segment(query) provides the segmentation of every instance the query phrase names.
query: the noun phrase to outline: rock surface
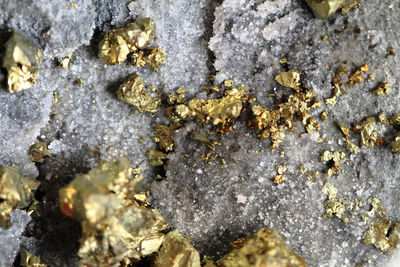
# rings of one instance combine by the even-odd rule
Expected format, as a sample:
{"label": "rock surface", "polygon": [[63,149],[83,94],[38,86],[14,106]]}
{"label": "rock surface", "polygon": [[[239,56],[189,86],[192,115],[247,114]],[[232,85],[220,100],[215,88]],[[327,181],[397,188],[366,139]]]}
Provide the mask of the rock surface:
{"label": "rock surface", "polygon": [[[28,228],[33,235],[22,239],[23,245],[41,257],[42,262],[52,266],[76,266],[80,225],[60,214],[58,203],[58,189],[72,180],[75,175],[86,172],[101,160],[127,156],[134,167],[139,167],[146,178],[144,189],[151,189],[153,206],[158,208],[172,228],[193,237],[193,243],[200,253],[219,257],[229,250],[229,243],[239,237],[249,236],[262,227],[275,227],[289,246],[311,266],[352,266],[370,261],[374,267],[391,258],[371,245],[365,246],[362,237],[373,217],[365,225],[359,215],[347,225],[336,218],[323,218],[325,195],[320,191],[326,179],[323,174],[328,168],[319,159],[324,150],[346,150],[340,130],[332,117],[348,125],[384,111],[389,115],[399,111],[399,55],[387,56],[386,51],[390,45],[399,50],[400,0],[385,4],[377,0],[363,2],[361,8],[344,16],[336,14],[327,20],[316,20],[303,0],[228,0],[222,1],[200,0],[196,1],[146,0],[137,1],[97,0],[56,1],[26,0],[17,2],[0,0],[0,44],[9,39],[11,28],[19,28],[45,51],[36,85],[26,91],[9,95],[6,86],[6,71],[0,70],[0,166],[15,165],[21,167],[24,175],[38,178],[42,183],[38,195],[43,216],[31,223]],[[352,71],[366,62],[376,79],[348,88],[348,94],[341,96],[335,106],[325,105],[312,113],[321,124],[321,132],[307,134],[300,123],[275,152],[269,151],[269,140],[260,141],[246,125],[249,113],[242,114],[231,133],[221,139],[213,134],[211,138],[223,143],[213,152],[190,139],[190,131],[209,129],[190,123],[175,133],[176,150],[168,155],[165,181],[153,181],[154,172],[147,163],[146,150],[157,147],[152,140],[155,122],[167,122],[162,108],[153,116],[146,113],[141,114],[116,98],[116,89],[135,70],[148,85],[153,84],[163,93],[171,93],[181,86],[186,86],[188,98],[196,96],[206,97],[201,88],[209,82],[207,75],[216,73],[215,84],[229,78],[246,85],[259,104],[271,108],[275,100],[292,92],[275,82],[274,76],[280,72],[295,69],[302,73],[301,85],[314,91],[321,102],[332,95],[331,82],[335,69],[345,61]],[[362,147],[357,155],[346,154],[350,160],[341,167],[345,171],[331,178],[330,182],[339,189],[339,195],[366,200],[372,196],[378,198],[388,211],[386,217],[394,221],[400,221],[399,196],[399,155],[393,154],[389,145],[397,133],[396,127],[377,124],[376,128],[383,138],[384,146],[370,148]],[[147,68],[138,69],[124,65],[104,66],[97,57],[97,46],[105,31],[148,16],[156,21],[158,42],[152,44],[162,46],[168,54],[167,64],[156,73]],[[53,155],[37,166],[30,161],[27,153],[30,146],[39,140],[47,142]],[[392,89],[391,95],[379,97],[369,93],[382,81],[389,81]],[[286,165],[285,181],[280,185],[273,184],[271,179],[276,173],[276,165]],[[25,215],[24,219],[14,221],[14,240],[18,240],[27,222],[26,213],[15,211]],[[21,241],[12,241],[16,245],[4,252],[6,265],[12,263]],[[70,70],[57,67],[57,60],[73,52]],[[302,164],[311,170],[320,170],[320,175],[312,181],[299,171]],[[204,153],[222,154],[210,163],[199,160]],[[12,237],[0,228],[0,242],[7,242]],[[328,119],[322,123],[318,118],[323,109],[329,111]],[[359,144],[359,134],[351,133],[352,142]],[[280,58],[287,58],[287,64],[279,64]],[[327,142],[317,143],[319,137],[327,138]],[[183,154],[189,154],[190,158],[180,159]],[[273,92],[278,97],[266,97]],[[0,47],[1,59],[5,48]]]}

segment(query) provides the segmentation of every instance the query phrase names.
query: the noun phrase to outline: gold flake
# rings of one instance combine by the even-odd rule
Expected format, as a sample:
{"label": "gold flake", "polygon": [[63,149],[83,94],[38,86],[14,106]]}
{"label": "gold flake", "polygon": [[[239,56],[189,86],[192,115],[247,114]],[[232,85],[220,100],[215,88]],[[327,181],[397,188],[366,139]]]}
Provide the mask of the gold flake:
{"label": "gold flake", "polygon": [[158,144],[159,148],[164,150],[168,152],[169,151],[173,151],[174,149],[174,142],[172,137],[173,131],[174,133],[175,127],[172,125],[168,126],[160,124],[157,123],[154,132],[155,137],[154,139]]}
{"label": "gold flake", "polygon": [[347,139],[350,135],[349,136],[350,129],[345,126],[345,124],[339,121],[337,121],[337,125],[338,125],[342,132],[345,136]]}
{"label": "gold flake", "polygon": [[157,98],[153,98],[146,90],[145,85],[140,76],[136,72],[129,76],[127,81],[121,85],[117,93],[118,98],[123,101],[136,107],[139,112],[148,112],[154,114],[157,110],[161,103],[161,99]]}
{"label": "gold flake", "polygon": [[399,244],[400,238],[400,224],[392,222],[389,220],[382,218],[378,218],[369,228],[364,235],[364,240],[365,244],[373,244],[378,248],[383,251],[387,251],[395,247]]}
{"label": "gold flake", "polygon": [[199,131],[193,130],[195,131],[192,131],[190,136],[192,140],[198,141],[199,142],[203,145],[207,147],[213,151],[215,150],[215,145],[220,143],[210,140],[206,134],[207,133],[201,132],[203,131]]}
{"label": "gold flake", "polygon": [[246,106],[248,98],[247,91],[243,85],[239,85],[238,87],[232,89],[226,90],[224,95],[222,98],[214,99],[193,99],[188,102],[188,105],[180,104],[173,107],[173,110],[169,114],[170,118],[176,123],[178,124],[185,121],[194,119],[198,124],[206,124],[210,122],[217,126],[217,131],[222,136],[231,131],[234,120],[239,116]]}
{"label": "gold flake", "polygon": [[349,224],[349,220],[348,218],[343,216],[345,211],[346,211],[345,199],[343,198],[337,198],[338,191],[337,188],[328,182],[322,187],[322,192],[328,196],[328,200],[326,200],[325,205],[325,212],[324,216],[327,217],[331,218],[331,217],[335,216],[340,219],[347,224],[348,222]]}
{"label": "gold flake", "polygon": [[281,58],[279,61],[280,64],[282,65],[287,63],[288,62],[287,58]]}
{"label": "gold flake", "polygon": [[385,81],[386,82],[383,82],[379,85],[377,89],[375,89],[372,93],[378,96],[380,96],[389,95],[391,92],[390,84],[389,83]]}
{"label": "gold flake", "polygon": [[68,69],[70,68],[70,66],[72,58],[72,54],[70,54],[70,55],[63,58],[59,61],[59,65],[61,68]]}
{"label": "gold flake", "polygon": [[381,216],[385,215],[385,211],[386,212],[382,207],[380,200],[374,197],[372,197],[368,199],[368,203],[371,205],[371,209],[370,210],[365,212],[362,217],[363,217],[363,220],[364,224],[368,224],[367,223],[368,218],[372,218],[373,217],[377,214],[381,215]]}
{"label": "gold flake", "polygon": [[326,110],[322,112],[320,116],[321,120],[324,121],[327,119],[327,116],[329,112]]}
{"label": "gold flake", "polygon": [[355,131],[356,129],[359,133],[360,131],[361,138],[360,145],[363,146],[373,147],[377,142],[380,137],[379,133],[375,130],[374,129],[374,124],[375,118],[373,117],[367,117],[363,122],[357,123],[354,125]]}
{"label": "gold flake", "polygon": [[284,175],[287,170],[287,167],[283,165],[277,165],[276,167],[277,171],[277,175],[273,177],[272,181],[276,184],[282,184],[285,179],[285,175]]}
{"label": "gold flake", "polygon": [[297,90],[297,91],[300,90],[300,75],[298,71],[294,70],[291,70],[287,72],[282,72],[278,74],[275,78],[276,81],[280,84],[285,87],[291,88]]}
{"label": "gold flake", "polygon": [[9,92],[12,93],[30,88],[36,81],[38,74],[38,66],[41,62],[43,55],[43,51],[35,46],[33,42],[24,35],[24,33],[17,29],[13,29],[11,38],[6,42],[5,47],[6,48],[5,55],[3,59],[3,67],[7,69],[8,75],[8,82]]}

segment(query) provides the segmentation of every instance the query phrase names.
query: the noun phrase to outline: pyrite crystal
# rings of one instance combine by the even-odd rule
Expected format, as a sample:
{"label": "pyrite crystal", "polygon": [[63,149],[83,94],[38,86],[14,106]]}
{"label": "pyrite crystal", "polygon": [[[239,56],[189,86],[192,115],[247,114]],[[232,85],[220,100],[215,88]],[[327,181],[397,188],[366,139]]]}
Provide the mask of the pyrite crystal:
{"label": "pyrite crystal", "polygon": [[127,158],[121,158],[108,162],[102,162],[86,174],[77,176],[71,183],[60,190],[60,205],[63,213],[79,221],[82,226],[81,246],[78,252],[81,266],[114,266],[127,265],[157,251],[163,242],[164,236],[161,232],[168,226],[157,210],[149,208],[147,204],[143,201],[142,196],[136,199],[135,195],[139,190],[143,177],[139,175],[132,179],[132,166]]}
{"label": "pyrite crystal", "polygon": [[130,54],[130,62],[137,67],[142,67],[146,65],[149,65],[153,71],[158,71],[158,68],[166,63],[167,55],[163,48],[159,47],[143,50],[141,50],[149,45],[156,31],[154,20],[150,18],[142,18],[133,23],[129,23],[126,27],[122,27],[117,29],[108,30],[105,35],[103,40],[99,44],[99,58],[106,64],[111,65],[120,64],[126,61]]}
{"label": "pyrite crystal", "polygon": [[3,67],[7,69],[8,75],[8,82],[9,92],[12,93],[30,88],[36,81],[38,74],[38,66],[41,62],[43,54],[42,50],[36,47],[34,43],[24,35],[24,33],[17,29],[13,29],[11,38],[6,42],[5,47],[6,49],[3,61]]}
{"label": "pyrite crystal", "polygon": [[350,10],[352,9],[359,8],[360,6],[360,1],[358,0],[305,0],[312,10],[315,16],[320,19],[325,19],[334,14],[337,10],[342,9],[342,14],[346,13]]}
{"label": "pyrite crystal", "polygon": [[271,266],[278,267],[303,267],[307,266],[306,262],[286,245],[282,238],[276,230],[272,228],[264,229],[264,228],[255,233],[253,237],[241,239],[234,241],[232,245],[233,247],[232,251],[223,257],[222,259],[215,263],[208,261],[205,266],[210,267],[214,266],[221,267],[246,267],[250,266],[257,267]]}
{"label": "pyrite crystal", "polygon": [[123,101],[136,107],[139,112],[148,112],[152,114],[156,112],[161,103],[161,99],[152,97],[151,94],[146,91],[146,88],[144,83],[140,76],[136,72],[129,76],[127,81],[121,85],[117,93],[118,98]]}
{"label": "pyrite crystal", "polygon": [[13,209],[18,208],[25,208],[29,206],[33,199],[33,191],[36,190],[40,183],[33,179],[23,177],[21,172],[18,167],[9,167],[0,167],[0,199],[2,200],[0,203],[0,225],[5,228],[10,227],[10,214]]}
{"label": "pyrite crystal", "polygon": [[185,238],[177,231],[172,231],[174,232],[170,232],[166,235],[161,248],[158,254],[154,263],[154,267],[201,267],[200,260],[200,256],[196,249],[192,246],[189,240]]}

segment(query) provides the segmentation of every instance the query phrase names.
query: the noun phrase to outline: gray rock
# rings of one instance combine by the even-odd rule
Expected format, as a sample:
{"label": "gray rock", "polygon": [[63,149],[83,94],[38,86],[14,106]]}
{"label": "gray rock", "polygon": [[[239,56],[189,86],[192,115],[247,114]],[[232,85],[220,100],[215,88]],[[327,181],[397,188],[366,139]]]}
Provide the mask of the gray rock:
{"label": "gray rock", "polygon": [[[229,249],[229,243],[239,237],[248,236],[262,227],[275,227],[295,252],[304,257],[310,266],[352,266],[372,260],[373,267],[390,258],[372,246],[363,245],[362,235],[368,227],[359,215],[346,225],[337,218],[322,218],[326,196],[320,192],[326,179],[322,174],[313,182],[299,172],[301,166],[324,173],[328,167],[318,160],[324,150],[345,150],[341,133],[331,116],[349,125],[385,110],[390,115],[399,109],[399,55],[386,57],[386,49],[390,44],[399,51],[399,0],[394,1],[388,5],[376,0],[363,3],[361,8],[344,16],[336,15],[325,21],[315,19],[306,4],[300,0],[257,1],[253,0],[195,1],[144,0],[140,1],[76,0],[77,8],[69,2],[36,0],[19,2],[0,1],[0,41],[6,41],[12,28],[19,28],[45,51],[36,85],[26,91],[10,95],[5,88],[6,72],[0,72],[0,165],[15,165],[22,168],[24,175],[37,176],[42,182],[38,194],[43,214],[28,227],[33,236],[23,238],[23,246],[40,255],[43,261],[51,266],[76,266],[80,224],[60,213],[58,205],[58,189],[69,182],[75,175],[86,172],[101,160],[127,156],[135,167],[140,167],[146,178],[144,189],[151,189],[153,202],[173,228],[193,237],[193,242],[202,254],[220,256]],[[214,153],[220,153],[227,164],[222,164],[220,157],[209,164],[201,160],[201,155],[211,151],[188,138],[192,130],[213,129],[189,123],[175,134],[177,149],[169,154],[165,181],[152,181],[155,171],[147,164],[146,149],[157,147],[152,139],[154,123],[167,121],[162,108],[155,115],[141,114],[116,98],[116,90],[131,72],[138,71],[145,83],[154,85],[164,93],[171,93],[181,86],[187,87],[189,97],[206,97],[200,86],[208,83],[207,75],[216,72],[216,84],[228,78],[247,85],[257,102],[271,108],[275,99],[265,97],[274,92],[279,98],[290,93],[290,89],[283,88],[274,81],[274,76],[281,71],[296,69],[303,73],[302,85],[313,90],[320,101],[332,95],[330,82],[335,68],[346,60],[352,71],[363,63],[368,63],[376,79],[348,89],[348,94],[341,97],[335,107],[325,105],[312,113],[317,118],[324,108],[329,111],[329,119],[321,124],[321,132],[307,135],[299,123],[295,131],[289,134],[276,152],[269,151],[269,140],[259,141],[246,124],[249,113],[241,115],[233,130],[222,139],[214,135],[210,137],[221,142]],[[339,190],[339,195],[351,199],[377,197],[388,211],[387,218],[400,222],[398,186],[399,156],[392,153],[389,145],[398,130],[391,126],[377,125],[385,143],[383,147],[363,148],[358,155],[346,155],[351,159],[341,167],[345,171],[329,179]],[[105,67],[97,58],[97,45],[107,29],[123,26],[138,18],[150,16],[156,21],[158,42],[152,44],[162,46],[168,53],[167,64],[154,74],[147,68],[139,69],[122,65]],[[28,147],[38,140],[46,141],[53,155],[36,168],[27,155]],[[380,81],[391,82],[392,92],[391,96],[377,97],[369,93]],[[287,166],[286,180],[279,186],[271,182],[279,163]],[[69,70],[58,68],[55,59],[71,53],[75,53]],[[5,252],[7,262],[12,262],[18,248]],[[16,220],[12,226],[23,230],[27,222]],[[351,133],[352,140],[358,145],[360,135]],[[288,58],[288,65],[279,65],[279,58]],[[328,142],[317,143],[319,137],[328,138]],[[53,101],[54,90],[59,95],[58,101]],[[328,41],[320,40],[323,35],[329,35]],[[0,243],[9,241],[0,235]],[[180,159],[183,154],[190,154],[189,158]],[[82,87],[77,84],[77,79],[82,79]]]}

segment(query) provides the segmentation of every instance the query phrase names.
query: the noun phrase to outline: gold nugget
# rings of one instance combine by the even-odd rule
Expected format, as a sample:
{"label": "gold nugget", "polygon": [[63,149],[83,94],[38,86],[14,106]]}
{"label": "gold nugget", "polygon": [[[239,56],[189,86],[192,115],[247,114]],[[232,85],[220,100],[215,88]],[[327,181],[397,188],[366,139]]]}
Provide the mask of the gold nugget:
{"label": "gold nugget", "polygon": [[164,236],[161,232],[166,228],[167,224],[157,210],[149,208],[142,196],[137,198],[136,197],[144,177],[138,175],[132,180],[132,166],[127,158],[121,158],[108,162],[103,161],[85,175],[79,175],[68,185],[62,188],[59,193],[61,210],[65,214],[79,221],[82,226],[82,236],[80,240],[81,246],[78,252],[81,266],[125,266],[157,251],[163,242]]}
{"label": "gold nugget", "polygon": [[389,220],[382,218],[378,218],[370,227],[364,235],[364,240],[365,244],[373,244],[378,248],[383,251],[387,251],[394,247],[398,246],[400,239],[400,223],[394,223]]}
{"label": "gold nugget", "polygon": [[391,144],[392,150],[392,152],[397,153],[399,154],[400,152],[400,133],[398,133],[395,139]]}
{"label": "gold nugget", "polygon": [[226,90],[224,96],[218,99],[193,99],[189,101],[188,105],[181,104],[174,106],[172,112],[168,112],[173,121],[179,125],[182,121],[194,120],[199,124],[213,123],[217,127],[217,131],[222,137],[228,132],[232,131],[232,125],[234,121],[241,113],[245,108],[247,104],[248,98],[246,87],[240,84],[238,87],[232,89]]}
{"label": "gold nugget", "polygon": [[24,33],[17,29],[12,30],[12,37],[6,42],[5,47],[6,49],[3,61],[3,67],[7,69],[8,73],[8,82],[9,92],[12,93],[30,88],[36,81],[38,74],[38,66],[41,62],[43,55],[43,51],[35,46],[33,42],[24,35]]}
{"label": "gold nugget", "polygon": [[174,130],[176,129],[174,125],[170,125],[168,126],[160,124],[157,123],[155,127],[153,140],[158,143],[158,147],[168,152],[169,151],[173,151],[175,146],[174,141],[172,137]]}
{"label": "gold nugget", "polygon": [[156,258],[154,263],[154,267],[201,267],[200,260],[200,256],[198,252],[191,244],[189,240],[185,238],[177,231],[173,231],[166,235],[161,248]]}
{"label": "gold nugget", "polygon": [[297,90],[297,91],[300,90],[300,75],[298,71],[294,70],[291,70],[287,72],[282,72],[278,74],[275,78],[276,81],[280,84],[285,87],[291,88]]}
{"label": "gold nugget", "polygon": [[306,3],[309,5],[313,12],[316,17],[320,19],[326,19],[340,9],[342,9],[342,14],[344,14],[348,12],[348,11],[352,9],[359,8],[360,6],[360,1],[358,0],[306,0]]}
{"label": "gold nugget", "polygon": [[143,50],[132,54],[131,57],[130,61],[133,66],[139,67],[143,67],[147,65],[150,66],[152,71],[158,71],[161,66],[165,65],[167,57],[167,55],[164,49],[160,47],[155,47],[155,48]]}
{"label": "gold nugget", "polygon": [[375,95],[380,96],[389,95],[391,92],[390,84],[389,83],[385,81],[386,82],[382,82],[372,93]]}
{"label": "gold nugget", "polygon": [[381,139],[379,134],[374,128],[375,117],[367,117],[363,122],[357,123],[354,125],[354,129],[359,132],[360,132],[361,138],[360,145],[363,146],[373,147],[375,144],[379,144],[379,142]]}
{"label": "gold nugget", "polygon": [[127,81],[121,85],[117,93],[118,98],[123,101],[136,107],[140,113],[144,112],[148,112],[154,114],[157,110],[161,103],[161,99],[152,97],[151,94],[146,91],[145,85],[143,81],[139,75],[136,72],[129,76]]}
{"label": "gold nugget", "polygon": [[245,238],[236,240],[232,244],[233,249],[219,261],[215,263],[210,260],[206,259],[206,266],[210,267],[214,266],[223,267],[255,266],[253,267],[274,266],[280,266],[303,267],[307,266],[306,262],[286,245],[282,238],[276,230],[272,228],[267,229],[263,228],[249,238]]}
{"label": "gold nugget", "polygon": [[23,177],[21,172],[18,167],[2,167],[0,170],[0,199],[2,200],[0,203],[0,226],[6,228],[10,226],[10,214],[13,209],[19,208],[25,208],[30,205],[32,201],[34,196],[33,191],[37,189],[40,184],[41,183],[33,179]]}
{"label": "gold nugget", "polygon": [[106,64],[111,65],[120,64],[127,60],[128,54],[135,52],[140,49],[147,47],[150,43],[152,38],[155,34],[155,24],[153,19],[149,18],[138,19],[135,23],[130,23],[125,27],[109,30],[106,33],[103,40],[99,44],[99,58]]}

